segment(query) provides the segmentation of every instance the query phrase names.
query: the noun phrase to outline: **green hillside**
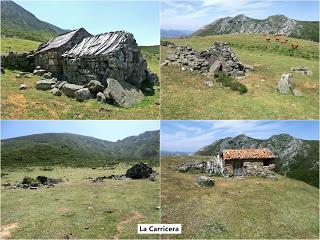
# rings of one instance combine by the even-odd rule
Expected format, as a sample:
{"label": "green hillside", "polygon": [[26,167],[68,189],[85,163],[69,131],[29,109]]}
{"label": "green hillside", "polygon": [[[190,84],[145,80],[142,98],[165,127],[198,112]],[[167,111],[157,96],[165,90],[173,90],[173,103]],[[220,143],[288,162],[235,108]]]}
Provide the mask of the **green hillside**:
{"label": "green hillside", "polygon": [[[164,39],[174,43],[178,46],[188,45],[197,51],[203,51],[207,49],[216,41],[223,41],[228,42],[241,62],[252,66],[256,69],[250,73],[240,82],[247,87],[248,92],[242,95],[216,83],[210,88],[204,82],[207,78],[198,72],[181,71],[181,67],[172,65],[161,67],[161,80],[162,118],[167,119],[279,119],[318,119],[319,111],[318,105],[319,87],[319,44],[311,41],[289,38],[288,44],[282,44],[273,40],[266,42],[264,36],[259,34],[227,34],[213,36]],[[297,73],[293,74],[295,88],[303,93],[303,97],[297,97],[290,94],[280,94],[276,92],[277,84],[283,73],[289,73],[291,68],[296,66],[302,66],[309,67],[314,74],[310,77]],[[172,48],[161,46],[161,62],[176,50]],[[290,43],[299,43],[299,48],[293,51]]]}
{"label": "green hillside", "polygon": [[138,136],[132,136],[116,142],[111,142],[94,138],[72,134],[53,133],[33,135],[11,139],[3,140],[1,144],[2,152],[1,164],[3,169],[12,168],[19,168],[37,166],[55,166],[88,167],[96,167],[126,161],[137,161],[142,160],[149,161],[158,166],[159,156],[159,130],[152,132],[146,132]]}
{"label": "green hillside", "polygon": [[196,174],[176,172],[176,168],[181,164],[195,157],[161,157],[161,223],[182,223],[182,235],[165,235],[170,239],[204,239],[317,239],[319,232],[319,213],[318,209],[319,195],[318,189],[303,182],[277,175],[278,181],[260,177],[249,177],[245,179],[213,177],[216,186],[210,188],[194,186]]}
{"label": "green hillside", "polygon": [[44,22],[40,20],[35,16],[14,2],[5,0],[7,1],[1,1],[1,36],[22,38],[23,39],[27,39],[42,42],[46,41],[53,37],[66,32],[66,30],[61,29],[51,24]]}

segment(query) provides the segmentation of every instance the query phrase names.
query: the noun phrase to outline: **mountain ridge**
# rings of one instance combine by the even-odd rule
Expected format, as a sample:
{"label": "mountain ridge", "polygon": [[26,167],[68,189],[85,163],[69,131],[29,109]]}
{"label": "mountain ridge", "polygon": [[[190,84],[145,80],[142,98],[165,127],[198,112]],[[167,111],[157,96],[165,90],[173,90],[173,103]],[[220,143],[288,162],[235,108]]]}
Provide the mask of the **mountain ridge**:
{"label": "mountain ridge", "polygon": [[48,40],[53,37],[67,32],[68,31],[60,28],[52,24],[46,22],[39,19],[33,14],[11,0],[7,1],[1,0],[1,36],[12,37],[17,37],[30,40],[43,42]]}
{"label": "mountain ridge", "polygon": [[159,161],[159,130],[145,132],[136,136],[131,136],[115,142],[99,139],[92,137],[75,134],[65,133],[53,133],[37,134],[2,140],[1,144],[2,150],[2,158],[1,162],[3,167],[25,167],[32,166],[55,165],[83,167],[100,166],[113,162],[146,160],[155,163]]}
{"label": "mountain ridge", "polygon": [[319,42],[319,21],[304,21],[292,19],[280,14],[270,16],[264,19],[257,19],[248,17],[243,14],[240,14],[233,17],[226,17],[217,19],[210,23],[202,27],[196,31],[191,34],[191,36],[199,36],[218,35],[225,34],[248,33],[273,34],[280,33],[284,33],[286,36],[310,40],[317,42]]}

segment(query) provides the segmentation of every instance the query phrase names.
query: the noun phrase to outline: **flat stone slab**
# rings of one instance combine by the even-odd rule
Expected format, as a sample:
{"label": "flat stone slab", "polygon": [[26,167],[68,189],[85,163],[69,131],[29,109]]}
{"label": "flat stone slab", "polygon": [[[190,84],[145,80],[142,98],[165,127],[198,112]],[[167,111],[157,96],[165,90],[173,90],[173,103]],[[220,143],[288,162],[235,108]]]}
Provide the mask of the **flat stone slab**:
{"label": "flat stone slab", "polygon": [[75,92],[79,90],[80,89],[84,88],[84,87],[80,85],[72,84],[66,83],[68,84],[64,84],[61,89],[64,94],[69,97],[74,98],[75,96]]}
{"label": "flat stone slab", "polygon": [[50,90],[56,83],[56,81],[49,79],[41,79],[43,80],[39,80],[36,84],[35,88],[38,90],[45,90],[43,91]]}

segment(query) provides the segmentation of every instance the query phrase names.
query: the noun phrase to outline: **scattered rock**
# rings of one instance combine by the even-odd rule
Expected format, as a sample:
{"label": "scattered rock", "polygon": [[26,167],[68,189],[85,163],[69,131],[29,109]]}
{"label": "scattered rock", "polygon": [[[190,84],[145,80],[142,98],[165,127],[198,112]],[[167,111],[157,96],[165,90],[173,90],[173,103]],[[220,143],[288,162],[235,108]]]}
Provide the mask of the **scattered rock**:
{"label": "scattered rock", "polygon": [[75,97],[75,92],[78,91],[78,90],[83,88],[83,86],[79,85],[71,84],[67,83],[62,86],[62,89],[61,89],[63,93],[67,96],[72,98]]}
{"label": "scattered rock", "polygon": [[277,91],[280,93],[285,94],[291,93],[291,92],[293,88],[293,79],[292,74],[282,74],[281,78],[278,83]]}
{"label": "scattered rock", "polygon": [[39,76],[43,76],[46,72],[46,70],[40,69],[39,70],[35,70],[34,69],[33,74]]}
{"label": "scattered rock", "polygon": [[106,102],[106,98],[104,94],[102,92],[98,92],[97,95],[96,99],[98,102],[102,102],[102,103]]}
{"label": "scattered rock", "polygon": [[19,88],[19,90],[27,90],[28,88],[29,87],[25,84],[21,84]]}
{"label": "scattered rock", "polygon": [[43,80],[39,80],[36,84],[35,88],[38,90],[48,90],[52,89],[52,85],[53,87],[56,83],[57,82],[51,79],[41,79]]}
{"label": "scattered rock", "polygon": [[75,93],[75,98],[76,100],[81,102],[85,100],[87,100],[91,98],[91,94],[88,88],[84,88],[77,90]]}
{"label": "scattered rock", "polygon": [[211,187],[214,186],[214,180],[206,176],[197,176],[196,179],[196,184],[199,186]]}
{"label": "scattered rock", "polygon": [[215,84],[211,81],[204,81],[205,84],[209,87],[213,87],[214,85]]}
{"label": "scattered rock", "polygon": [[130,107],[135,104],[143,100],[144,96],[142,92],[131,84],[127,82],[119,80],[109,78],[108,77],[107,82],[108,87],[104,90],[104,94],[106,98],[112,100],[117,106],[124,107]]}
{"label": "scattered rock", "polygon": [[99,81],[95,80],[91,80],[87,85],[87,87],[91,93],[96,94],[100,92],[103,92],[105,88]]}
{"label": "scattered rock", "polygon": [[52,79],[52,73],[51,72],[48,72],[44,73],[42,77],[44,78],[42,79]]}
{"label": "scattered rock", "polygon": [[51,91],[50,91],[53,95],[58,96],[62,96],[62,91],[55,87],[56,88],[51,89]]}
{"label": "scattered rock", "polygon": [[67,85],[67,81],[63,81],[58,83],[57,84],[57,88],[60,90],[62,90],[62,88],[66,83]]}
{"label": "scattered rock", "polygon": [[303,95],[299,90],[295,89],[293,89],[292,93],[294,94],[292,95],[299,97],[303,96]]}
{"label": "scattered rock", "polygon": [[114,210],[110,208],[108,208],[103,212],[109,213],[109,214],[114,212]]}
{"label": "scattered rock", "polygon": [[299,67],[294,67],[289,70],[292,72],[299,72],[307,76],[312,76],[313,73],[310,68],[306,67],[297,66]]}

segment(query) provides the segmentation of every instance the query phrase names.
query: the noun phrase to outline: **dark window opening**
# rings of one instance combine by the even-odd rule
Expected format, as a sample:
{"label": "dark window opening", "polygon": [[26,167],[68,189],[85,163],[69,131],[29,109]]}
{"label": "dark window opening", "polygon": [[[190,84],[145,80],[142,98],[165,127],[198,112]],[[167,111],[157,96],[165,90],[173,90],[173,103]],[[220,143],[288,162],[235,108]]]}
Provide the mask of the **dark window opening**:
{"label": "dark window opening", "polygon": [[264,160],[263,162],[263,166],[269,166],[269,160]]}

